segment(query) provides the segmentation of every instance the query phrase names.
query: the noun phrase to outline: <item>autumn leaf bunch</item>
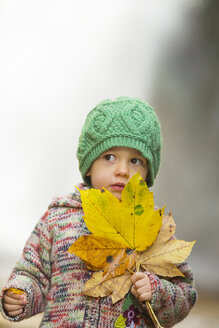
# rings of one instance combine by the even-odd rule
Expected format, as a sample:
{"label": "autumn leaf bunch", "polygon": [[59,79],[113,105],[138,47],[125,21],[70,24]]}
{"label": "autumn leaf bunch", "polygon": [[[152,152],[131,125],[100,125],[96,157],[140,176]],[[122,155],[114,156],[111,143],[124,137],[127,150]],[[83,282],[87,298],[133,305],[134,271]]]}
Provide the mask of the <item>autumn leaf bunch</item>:
{"label": "autumn leaf bunch", "polygon": [[153,192],[152,194],[138,172],[130,180],[123,190],[121,201],[105,189],[101,190],[91,189],[84,191],[80,190],[83,210],[85,214],[84,219],[85,223],[91,234],[82,236],[69,248],[69,252],[78,256],[85,262],[88,269],[95,271],[91,279],[87,281],[83,292],[87,295],[95,297],[102,297],[111,295],[112,301],[114,303],[123,298],[129,290],[131,286],[131,274],[135,271],[144,270],[162,276],[170,277],[183,275],[176,265],[183,262],[189,255],[193,246],[194,242],[188,242],[174,239],[175,228],[175,224],[171,214],[164,216],[164,208],[156,210],[154,207]]}

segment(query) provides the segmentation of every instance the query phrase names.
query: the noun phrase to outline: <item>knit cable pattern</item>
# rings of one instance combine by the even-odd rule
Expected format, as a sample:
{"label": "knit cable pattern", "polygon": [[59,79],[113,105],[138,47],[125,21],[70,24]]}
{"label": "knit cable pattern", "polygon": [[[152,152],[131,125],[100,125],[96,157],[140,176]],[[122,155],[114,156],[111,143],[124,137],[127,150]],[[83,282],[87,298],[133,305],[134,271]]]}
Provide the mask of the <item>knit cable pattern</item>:
{"label": "knit cable pattern", "polygon": [[152,186],[155,178],[159,169],[160,162],[161,142],[160,124],[156,115],[152,107],[145,102],[136,98],[120,97],[113,101],[109,100],[104,101],[97,105],[88,115],[82,130],[77,151],[77,157],[79,161],[79,168],[85,182],[89,184],[89,181],[85,174],[89,169],[95,159],[96,159],[105,151],[116,146],[133,148],[139,150],[145,158],[147,158],[149,166],[149,172],[148,185]]}

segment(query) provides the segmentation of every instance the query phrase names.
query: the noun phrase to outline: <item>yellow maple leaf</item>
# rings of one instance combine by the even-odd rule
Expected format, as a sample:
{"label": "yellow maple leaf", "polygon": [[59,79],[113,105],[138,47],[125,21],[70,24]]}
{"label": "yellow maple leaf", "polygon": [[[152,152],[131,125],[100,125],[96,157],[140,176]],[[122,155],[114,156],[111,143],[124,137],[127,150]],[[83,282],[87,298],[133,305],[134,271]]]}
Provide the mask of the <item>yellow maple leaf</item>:
{"label": "yellow maple leaf", "polygon": [[154,210],[153,194],[149,190],[146,184],[142,179],[141,174],[136,174],[125,187],[122,194],[122,202],[105,189],[102,191],[93,189],[81,191],[82,206],[85,213],[84,220],[88,228],[93,234],[80,237],[69,249],[70,252],[75,254],[85,261],[88,268],[94,270],[103,269],[103,281],[124,273],[132,268],[136,261],[136,252],[146,250],[155,240],[162,223],[163,210]]}
{"label": "yellow maple leaf", "polygon": [[[94,273],[92,278],[86,284],[84,293],[94,297],[111,295],[113,303],[124,297],[124,289],[126,294],[130,287],[130,272],[133,272],[134,264],[138,271],[140,268],[162,276],[184,276],[175,264],[181,263],[189,256],[194,242],[188,242],[177,240],[173,238],[175,231],[175,223],[171,215],[167,216],[163,216],[164,209],[155,210],[154,206],[153,193],[151,193],[139,173],[132,177],[122,192],[122,197],[120,201],[108,191],[104,189],[102,191],[93,189],[81,191],[82,206],[85,214],[84,220],[91,234],[80,237],[69,249],[70,252],[75,254],[85,261],[88,268],[95,271],[100,270],[102,271]],[[118,288],[124,283],[125,289]]]}
{"label": "yellow maple leaf", "polygon": [[153,193],[149,191],[149,189],[138,172],[137,174],[133,176],[125,187],[122,193],[122,201],[120,201],[108,191],[104,189],[102,191],[94,189],[80,191],[81,194],[82,206],[85,213],[84,220],[88,228],[93,235],[110,239],[121,245],[122,248],[129,249],[129,248],[138,251],[142,251],[149,247],[155,240],[162,224],[162,217],[164,209],[160,210],[154,210],[154,206]]}

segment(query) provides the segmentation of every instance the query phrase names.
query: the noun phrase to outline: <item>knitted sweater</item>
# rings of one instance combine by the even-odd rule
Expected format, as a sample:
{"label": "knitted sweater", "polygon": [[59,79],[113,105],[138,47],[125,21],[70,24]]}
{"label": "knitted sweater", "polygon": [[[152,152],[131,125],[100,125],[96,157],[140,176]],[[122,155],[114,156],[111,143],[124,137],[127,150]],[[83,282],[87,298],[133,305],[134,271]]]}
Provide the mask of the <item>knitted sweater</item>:
{"label": "knitted sweater", "polygon": [[[97,327],[101,328],[112,327],[153,327],[144,304],[137,301],[130,293],[122,300],[113,305],[110,297],[98,298],[89,297],[83,294],[83,288],[88,279],[92,277],[92,272],[88,270],[80,258],[68,252],[70,245],[83,235],[89,233],[83,219],[83,211],[81,205],[80,195],[78,191],[63,198],[57,198],[50,204],[48,210],[39,221],[30,236],[24,248],[22,256],[16,265],[4,290],[10,288],[17,288],[27,291],[28,301],[23,313],[13,318],[8,316],[6,312],[1,308],[3,316],[10,321],[18,321],[44,311],[44,315],[40,327],[85,328]],[[151,304],[161,325],[165,327],[171,327],[186,316],[196,301],[196,291],[193,284],[193,275],[188,263],[179,266],[185,276],[171,279],[164,279],[152,274],[149,274],[153,294]],[[123,325],[119,324],[121,318],[123,318]]]}

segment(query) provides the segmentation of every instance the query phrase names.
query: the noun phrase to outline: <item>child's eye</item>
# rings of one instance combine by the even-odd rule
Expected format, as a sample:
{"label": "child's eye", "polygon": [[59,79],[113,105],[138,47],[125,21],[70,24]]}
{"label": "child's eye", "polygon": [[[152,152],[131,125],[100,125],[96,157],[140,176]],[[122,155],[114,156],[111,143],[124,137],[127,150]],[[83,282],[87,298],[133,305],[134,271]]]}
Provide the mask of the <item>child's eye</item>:
{"label": "child's eye", "polygon": [[133,158],[132,160],[131,158],[131,163],[135,165],[143,165],[143,161],[141,159],[137,158]]}
{"label": "child's eye", "polygon": [[104,154],[104,159],[108,161],[113,161],[115,158],[116,157],[112,154],[106,154],[105,156]]}

